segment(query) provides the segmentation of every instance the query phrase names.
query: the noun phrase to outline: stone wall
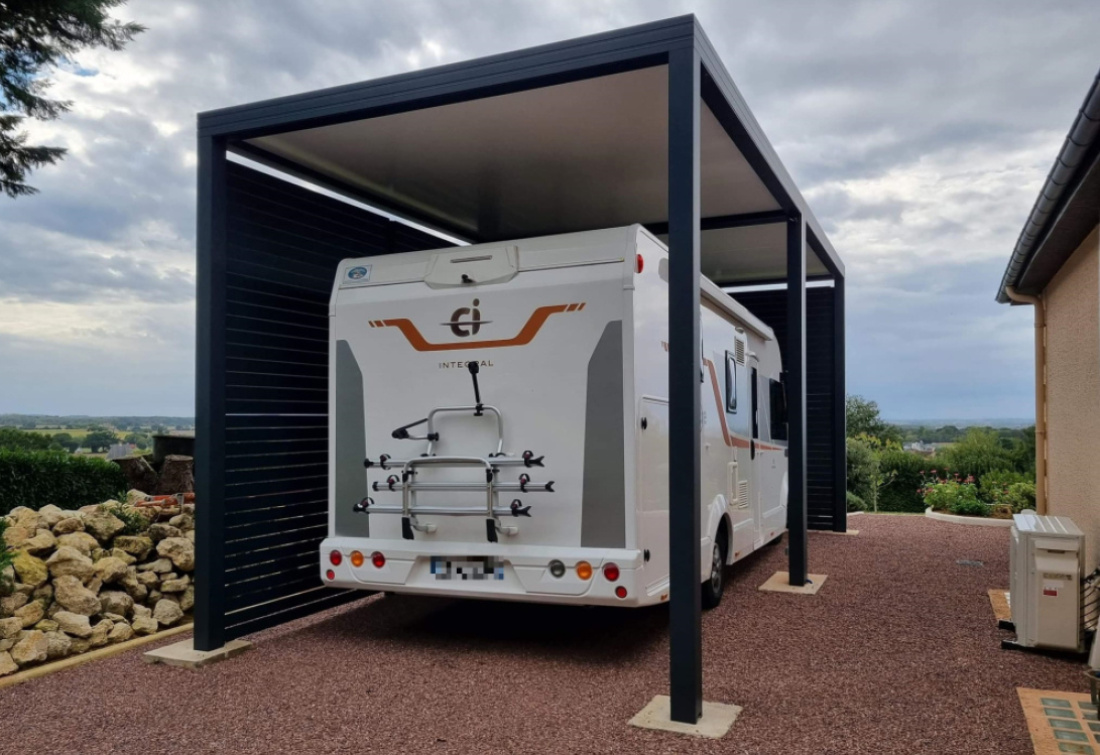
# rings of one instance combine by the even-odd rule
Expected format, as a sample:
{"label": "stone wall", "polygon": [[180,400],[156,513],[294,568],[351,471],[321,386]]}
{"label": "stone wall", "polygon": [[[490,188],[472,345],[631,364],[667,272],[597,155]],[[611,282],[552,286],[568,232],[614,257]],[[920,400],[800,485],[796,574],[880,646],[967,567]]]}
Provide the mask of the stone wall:
{"label": "stone wall", "polygon": [[111,501],[71,511],[50,505],[36,512],[23,506],[10,511],[3,537],[5,545],[14,553],[13,566],[0,576],[0,678],[24,668],[174,626],[186,620],[194,604],[194,504],[144,505],[145,494],[132,490],[126,503]]}

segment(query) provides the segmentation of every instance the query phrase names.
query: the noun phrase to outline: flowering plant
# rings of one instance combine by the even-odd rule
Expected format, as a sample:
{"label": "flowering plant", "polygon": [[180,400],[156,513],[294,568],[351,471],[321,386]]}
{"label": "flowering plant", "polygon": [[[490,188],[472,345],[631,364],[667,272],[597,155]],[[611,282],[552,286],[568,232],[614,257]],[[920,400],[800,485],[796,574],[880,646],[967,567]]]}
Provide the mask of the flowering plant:
{"label": "flowering plant", "polygon": [[979,500],[978,489],[973,476],[963,477],[957,473],[952,474],[947,468],[941,472],[933,468],[928,474],[921,470],[921,486],[917,489],[927,506],[937,511],[947,511],[955,514],[979,516],[989,516],[990,508]]}

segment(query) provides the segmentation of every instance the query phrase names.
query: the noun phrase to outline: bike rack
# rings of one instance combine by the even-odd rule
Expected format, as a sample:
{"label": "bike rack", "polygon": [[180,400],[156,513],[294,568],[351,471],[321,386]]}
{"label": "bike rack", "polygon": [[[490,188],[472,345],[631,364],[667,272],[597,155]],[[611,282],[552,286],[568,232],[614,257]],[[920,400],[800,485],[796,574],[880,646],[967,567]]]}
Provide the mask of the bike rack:
{"label": "bike rack", "polygon": [[[414,531],[436,532],[436,523],[419,523],[417,515],[468,516],[480,515],[486,517],[486,535],[489,542],[498,542],[498,531],[510,536],[518,534],[518,527],[500,525],[500,516],[531,517],[530,506],[524,506],[518,497],[507,506],[498,505],[497,499],[500,492],[554,492],[552,480],[545,483],[532,483],[528,473],[521,474],[517,482],[501,482],[496,479],[500,469],[508,467],[542,468],[544,458],[529,450],[523,452],[519,458],[504,455],[504,423],[502,413],[495,407],[482,404],[477,379],[477,364],[470,361],[467,365],[473,379],[476,405],[436,407],[424,418],[393,430],[392,437],[399,440],[427,441],[426,451],[419,458],[395,459],[384,453],[376,461],[366,457],[363,464],[368,470],[376,466],[385,471],[400,469],[400,477],[390,474],[385,482],[374,481],[369,487],[376,492],[401,491],[401,506],[375,503],[368,495],[352,507],[356,513],[400,514],[402,518],[402,538],[414,540]],[[472,412],[475,417],[490,416],[495,419],[497,432],[496,449],[487,456],[434,456],[433,450],[440,437],[436,424],[437,414]],[[465,467],[482,466],[485,474],[485,482],[415,482],[419,467]],[[485,507],[419,506],[416,501],[417,493],[426,491],[485,492]],[[409,429],[427,423],[426,435],[416,436],[409,433]]]}

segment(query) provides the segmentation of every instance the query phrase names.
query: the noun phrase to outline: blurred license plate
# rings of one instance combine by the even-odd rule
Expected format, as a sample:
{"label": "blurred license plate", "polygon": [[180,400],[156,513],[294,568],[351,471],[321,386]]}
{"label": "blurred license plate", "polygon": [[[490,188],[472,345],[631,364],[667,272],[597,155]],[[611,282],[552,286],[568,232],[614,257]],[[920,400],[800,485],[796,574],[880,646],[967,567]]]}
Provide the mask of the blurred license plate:
{"label": "blurred license plate", "polygon": [[431,573],[439,580],[504,580],[504,565],[503,560],[493,557],[431,557]]}

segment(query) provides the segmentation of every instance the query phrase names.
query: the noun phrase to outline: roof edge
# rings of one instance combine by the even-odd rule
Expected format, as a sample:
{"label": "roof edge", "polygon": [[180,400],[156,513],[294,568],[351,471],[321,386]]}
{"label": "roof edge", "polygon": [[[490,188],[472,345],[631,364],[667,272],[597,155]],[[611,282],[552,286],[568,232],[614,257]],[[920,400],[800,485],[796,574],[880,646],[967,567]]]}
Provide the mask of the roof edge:
{"label": "roof edge", "polygon": [[1060,213],[1064,201],[1071,197],[1075,188],[1087,171],[1096,147],[1100,146],[1100,73],[1098,73],[1091,86],[1018,238],[1001,281],[996,298],[999,303],[1011,302],[1004,289],[1009,286],[1017,286]]}
{"label": "roof edge", "polygon": [[363,117],[358,111],[394,106],[401,110],[427,106],[438,98],[474,99],[489,95],[479,90],[511,91],[511,85],[524,84],[541,77],[552,79],[586,78],[586,71],[630,63],[642,67],[652,64],[649,60],[695,39],[696,16],[687,14],[573,38],[384,76],[361,81],[198,112],[197,125],[200,135],[248,138],[268,130],[295,130]]}

